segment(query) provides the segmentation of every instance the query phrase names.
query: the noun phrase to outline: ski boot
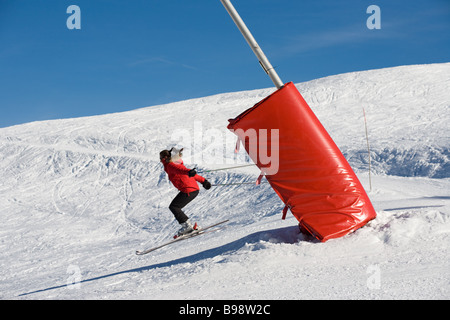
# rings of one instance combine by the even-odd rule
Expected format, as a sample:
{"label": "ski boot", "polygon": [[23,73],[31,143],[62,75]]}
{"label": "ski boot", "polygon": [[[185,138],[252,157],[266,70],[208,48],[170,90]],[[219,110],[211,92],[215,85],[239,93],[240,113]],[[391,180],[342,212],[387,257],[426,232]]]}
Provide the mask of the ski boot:
{"label": "ski boot", "polygon": [[194,225],[191,224],[189,220],[187,220],[187,221],[181,224],[181,228],[179,230],[177,234],[174,238],[176,238],[190,233],[198,229],[198,226],[196,222]]}

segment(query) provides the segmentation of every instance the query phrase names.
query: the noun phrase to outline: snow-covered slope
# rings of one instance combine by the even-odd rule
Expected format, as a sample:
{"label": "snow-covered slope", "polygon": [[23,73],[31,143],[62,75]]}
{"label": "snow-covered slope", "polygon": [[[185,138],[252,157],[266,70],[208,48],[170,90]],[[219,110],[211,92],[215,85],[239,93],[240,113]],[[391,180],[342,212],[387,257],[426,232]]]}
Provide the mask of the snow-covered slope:
{"label": "snow-covered slope", "polygon": [[[280,219],[283,205],[268,184],[219,186],[203,191],[185,211],[203,226],[224,219],[231,219],[226,229],[167,247],[146,256],[135,256],[135,250],[150,247],[171,237],[178,227],[167,207],[176,191],[169,183],[158,160],[159,150],[175,145],[185,147],[185,164],[207,170],[246,164],[245,154],[234,155],[235,137],[225,129],[228,121],[275,90],[267,89],[224,94],[135,110],[128,112],[83,118],[37,122],[0,129],[0,293],[0,298],[41,299],[46,298],[69,299],[75,298],[216,299],[238,298],[283,299],[336,298],[450,298],[450,236],[450,170],[449,166],[450,78],[450,63],[409,66],[337,75],[296,85],[343,152],[367,189],[369,189],[367,148],[363,112],[365,108],[372,158],[372,189],[369,193],[379,216],[363,228],[343,238],[318,243],[299,235],[295,218]],[[253,182],[259,174],[253,166],[235,169],[202,173],[213,183]]]}

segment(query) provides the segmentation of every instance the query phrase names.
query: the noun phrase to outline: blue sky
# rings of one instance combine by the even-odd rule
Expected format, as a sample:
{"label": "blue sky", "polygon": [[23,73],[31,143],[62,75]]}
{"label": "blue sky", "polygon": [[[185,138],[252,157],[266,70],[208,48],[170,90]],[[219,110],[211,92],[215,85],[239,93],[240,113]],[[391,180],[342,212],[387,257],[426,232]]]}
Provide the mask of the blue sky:
{"label": "blue sky", "polygon": [[[262,70],[253,54],[219,0],[131,0],[0,0],[0,127],[41,120],[78,117],[124,111],[154,105],[226,92],[272,87],[272,81]],[[283,81],[302,82],[334,74],[402,65],[450,62],[450,0],[339,0],[231,0]],[[365,24],[370,15],[365,12],[369,5],[378,5],[381,10],[381,29],[369,30]],[[70,15],[65,11],[73,3],[81,8],[81,29],[69,30],[65,24]]]}

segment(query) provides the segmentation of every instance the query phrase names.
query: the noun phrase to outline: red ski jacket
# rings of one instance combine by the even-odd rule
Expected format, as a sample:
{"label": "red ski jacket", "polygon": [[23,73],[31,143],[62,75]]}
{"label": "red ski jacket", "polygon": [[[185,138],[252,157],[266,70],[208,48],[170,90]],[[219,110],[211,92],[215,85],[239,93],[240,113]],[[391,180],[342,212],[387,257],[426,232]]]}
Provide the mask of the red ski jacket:
{"label": "red ski jacket", "polygon": [[188,173],[191,170],[185,167],[182,160],[175,162],[168,162],[168,163],[164,160],[160,161],[163,163],[165,172],[168,174],[169,179],[176,188],[180,191],[184,193],[189,193],[200,189],[197,182],[203,183],[205,180],[205,178],[197,174],[193,177],[189,177]]}

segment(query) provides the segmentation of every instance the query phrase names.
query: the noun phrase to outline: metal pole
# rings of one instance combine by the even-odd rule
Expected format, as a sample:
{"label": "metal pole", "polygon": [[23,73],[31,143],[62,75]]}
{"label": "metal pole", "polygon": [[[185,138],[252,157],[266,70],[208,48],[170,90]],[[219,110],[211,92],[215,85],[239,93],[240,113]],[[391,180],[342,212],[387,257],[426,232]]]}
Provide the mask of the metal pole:
{"label": "metal pole", "polygon": [[369,141],[368,134],[367,124],[366,115],[364,107],[363,108],[364,119],[365,125],[365,129],[366,137],[368,152],[368,157],[369,173],[369,177],[370,191],[372,191],[371,171],[371,154]]}
{"label": "metal pole", "polygon": [[283,85],[283,83],[274,69],[254,38],[234,7],[229,0],[220,0],[237,26],[251,48],[258,59],[260,64],[264,70],[269,76],[277,88],[280,89]]}

